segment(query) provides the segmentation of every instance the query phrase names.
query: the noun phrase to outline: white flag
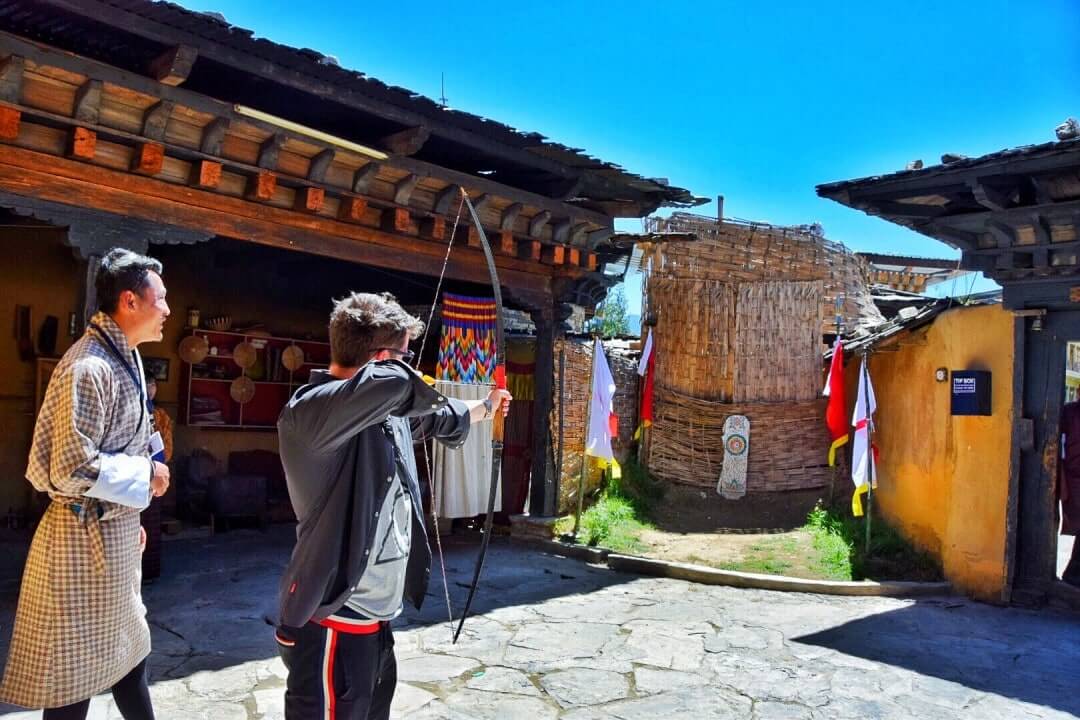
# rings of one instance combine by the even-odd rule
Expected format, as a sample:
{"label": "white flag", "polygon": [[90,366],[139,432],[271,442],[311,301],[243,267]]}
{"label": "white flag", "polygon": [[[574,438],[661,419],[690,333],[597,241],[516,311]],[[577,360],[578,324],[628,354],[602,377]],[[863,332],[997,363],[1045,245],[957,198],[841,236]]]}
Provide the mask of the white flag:
{"label": "white flag", "polygon": [[643,377],[647,374],[648,362],[652,352],[653,344],[652,332],[650,327],[642,352],[638,367],[638,375]]}
{"label": "white flag", "polygon": [[869,490],[869,475],[872,469],[873,484],[876,489],[878,476],[874,454],[869,448],[870,432],[873,428],[873,415],[876,410],[876,399],[864,357],[860,370],[858,390],[852,422],[854,433],[852,456],[852,479],[855,489],[852,501],[852,509],[855,516],[863,516],[861,496]]}
{"label": "white flag", "polygon": [[591,388],[590,420],[585,454],[599,458],[603,466],[610,464],[618,475],[618,465],[614,458],[611,442],[613,436],[617,434],[617,418],[613,409],[613,400],[616,387],[605,356],[600,340],[596,338],[593,349],[593,370]]}

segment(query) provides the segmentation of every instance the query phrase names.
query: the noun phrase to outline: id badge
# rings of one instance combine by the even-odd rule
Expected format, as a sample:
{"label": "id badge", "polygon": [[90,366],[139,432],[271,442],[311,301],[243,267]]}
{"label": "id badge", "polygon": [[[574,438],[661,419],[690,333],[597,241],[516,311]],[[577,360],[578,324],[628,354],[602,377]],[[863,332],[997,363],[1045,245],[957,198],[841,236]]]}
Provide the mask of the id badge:
{"label": "id badge", "polygon": [[164,451],[165,446],[159,431],[155,431],[151,436],[149,442],[149,448],[152,459],[159,462],[163,463],[166,461]]}

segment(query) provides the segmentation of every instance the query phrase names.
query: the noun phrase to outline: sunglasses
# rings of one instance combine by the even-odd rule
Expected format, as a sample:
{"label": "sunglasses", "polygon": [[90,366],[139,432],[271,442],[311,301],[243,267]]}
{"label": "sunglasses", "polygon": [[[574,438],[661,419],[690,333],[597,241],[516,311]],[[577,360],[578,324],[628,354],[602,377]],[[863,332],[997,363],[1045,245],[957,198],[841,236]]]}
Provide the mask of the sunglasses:
{"label": "sunglasses", "polygon": [[406,363],[410,362],[415,358],[415,353],[409,350],[402,351],[402,350],[394,348],[378,348],[375,352],[386,351],[395,354],[401,360]]}

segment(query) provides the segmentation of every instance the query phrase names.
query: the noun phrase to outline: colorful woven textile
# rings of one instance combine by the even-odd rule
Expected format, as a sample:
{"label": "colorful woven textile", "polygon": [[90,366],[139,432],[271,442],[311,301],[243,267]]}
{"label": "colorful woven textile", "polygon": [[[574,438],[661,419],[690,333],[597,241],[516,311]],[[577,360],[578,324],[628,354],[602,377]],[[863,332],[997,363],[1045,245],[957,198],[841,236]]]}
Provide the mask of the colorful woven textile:
{"label": "colorful woven textile", "polygon": [[437,372],[437,379],[463,383],[492,383],[496,361],[496,312],[494,299],[469,297],[444,292],[441,316],[442,323]]}

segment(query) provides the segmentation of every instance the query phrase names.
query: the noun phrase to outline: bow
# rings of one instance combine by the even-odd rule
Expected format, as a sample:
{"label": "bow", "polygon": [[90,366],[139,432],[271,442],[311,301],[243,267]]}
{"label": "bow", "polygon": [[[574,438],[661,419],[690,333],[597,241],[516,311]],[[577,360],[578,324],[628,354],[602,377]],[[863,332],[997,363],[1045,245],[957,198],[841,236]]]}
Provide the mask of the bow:
{"label": "bow", "polygon": [[[501,404],[495,410],[492,420],[492,468],[484,527],[480,550],[476,563],[464,610],[453,636],[453,644],[457,641],[469,612],[478,584],[492,532],[494,509],[501,472],[504,430],[504,417]],[[474,207],[463,188],[464,200],[478,233],[487,263],[491,279],[496,309],[496,363],[494,371],[495,386],[499,389],[506,389],[505,340],[503,321],[503,308],[500,285],[493,254],[490,245]]]}
{"label": "bow", "polygon": [[[492,419],[492,470],[487,508],[481,545],[464,610],[457,627],[452,634],[452,643],[456,643],[472,604],[482,570],[492,531],[494,508],[501,472],[504,430],[504,417],[499,406]],[[491,247],[475,209],[466,191],[462,188],[462,206],[467,206],[479,236],[490,274],[496,309],[496,363],[494,371],[494,379],[497,389],[506,389],[505,356],[505,338],[503,325],[501,288]],[[452,626],[453,615],[446,575],[445,562],[437,528],[436,499],[430,464],[427,455],[426,438],[423,438],[424,457],[428,475],[428,482],[432,489],[432,515],[436,522],[435,533],[449,618]],[[462,210],[460,205],[447,249],[417,361],[418,367],[431,325],[441,286],[444,278]]]}

